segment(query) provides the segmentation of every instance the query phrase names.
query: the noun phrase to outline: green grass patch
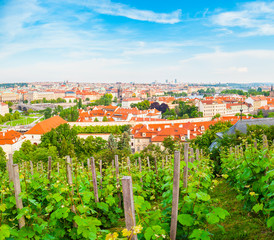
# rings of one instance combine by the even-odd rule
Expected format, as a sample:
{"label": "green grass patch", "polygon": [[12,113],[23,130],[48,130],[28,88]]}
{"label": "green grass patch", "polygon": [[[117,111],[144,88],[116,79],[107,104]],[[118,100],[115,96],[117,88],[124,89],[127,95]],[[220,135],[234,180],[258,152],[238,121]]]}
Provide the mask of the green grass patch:
{"label": "green grass patch", "polygon": [[271,231],[270,228],[267,228],[264,216],[256,215],[251,213],[244,210],[244,206],[243,202],[236,199],[237,193],[223,180],[217,179],[221,182],[212,190],[211,197],[216,200],[213,206],[224,208],[230,213],[230,217],[227,217],[225,221],[221,224],[224,228],[225,232],[222,231],[221,228],[214,226],[209,225],[209,231],[214,234],[211,239],[222,240],[239,240],[262,239],[267,240],[274,239],[274,232]]}
{"label": "green grass patch", "polygon": [[26,125],[30,124],[36,120],[38,118],[27,117],[25,118],[23,118],[15,120],[8,122],[7,121],[7,125],[11,126]]}

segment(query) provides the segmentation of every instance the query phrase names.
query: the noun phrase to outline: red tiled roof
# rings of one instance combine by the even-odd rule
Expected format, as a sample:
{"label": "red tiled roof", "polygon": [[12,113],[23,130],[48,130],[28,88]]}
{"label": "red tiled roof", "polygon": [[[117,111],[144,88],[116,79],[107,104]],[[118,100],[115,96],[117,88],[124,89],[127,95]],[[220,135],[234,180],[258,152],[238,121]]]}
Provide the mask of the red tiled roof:
{"label": "red tiled roof", "polygon": [[60,125],[68,122],[58,116],[53,116],[55,117],[52,117],[36,124],[35,126],[25,133],[26,134],[36,134],[41,135],[51,131],[52,129],[56,128]]}
{"label": "red tiled roof", "polygon": [[9,130],[6,132],[0,132],[0,145],[11,144],[13,144],[17,142],[22,135],[22,134],[13,130]]}

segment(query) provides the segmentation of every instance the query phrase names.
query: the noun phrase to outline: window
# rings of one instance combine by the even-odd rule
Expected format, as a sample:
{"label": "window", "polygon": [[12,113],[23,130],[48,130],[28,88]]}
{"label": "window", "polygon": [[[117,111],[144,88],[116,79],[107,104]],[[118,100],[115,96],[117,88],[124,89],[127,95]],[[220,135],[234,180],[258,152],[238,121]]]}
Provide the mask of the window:
{"label": "window", "polygon": [[146,135],[146,133],[142,133],[142,136],[145,137]]}

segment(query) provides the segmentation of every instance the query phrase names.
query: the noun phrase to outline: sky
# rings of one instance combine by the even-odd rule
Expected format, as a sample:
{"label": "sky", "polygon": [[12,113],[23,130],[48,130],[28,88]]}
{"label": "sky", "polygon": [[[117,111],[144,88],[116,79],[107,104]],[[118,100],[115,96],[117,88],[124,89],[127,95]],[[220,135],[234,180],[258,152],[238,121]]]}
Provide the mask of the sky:
{"label": "sky", "polygon": [[260,82],[274,82],[274,1],[198,0],[127,0],[0,0],[0,82],[23,82],[62,81],[85,82],[125,82],[148,83],[155,81],[161,82],[176,79],[180,82],[195,83],[220,83],[233,82],[239,83]]}

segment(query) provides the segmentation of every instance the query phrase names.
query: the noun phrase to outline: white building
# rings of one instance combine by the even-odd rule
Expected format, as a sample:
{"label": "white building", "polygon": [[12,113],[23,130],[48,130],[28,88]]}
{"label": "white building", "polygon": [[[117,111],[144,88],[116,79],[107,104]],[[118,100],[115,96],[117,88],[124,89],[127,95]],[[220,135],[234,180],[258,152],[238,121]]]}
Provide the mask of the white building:
{"label": "white building", "polygon": [[123,99],[122,104],[122,108],[130,108],[131,103],[132,104],[136,104],[142,101],[140,98],[126,98],[128,99]]}
{"label": "white building", "polygon": [[0,145],[6,154],[6,156],[7,156],[14,153],[14,151],[16,151],[20,149],[22,144],[25,140],[25,137],[20,133],[13,130],[10,130],[6,131],[0,132]]}
{"label": "white building", "polygon": [[0,103],[0,115],[4,116],[6,113],[9,113],[9,109],[8,105],[4,103]]}

